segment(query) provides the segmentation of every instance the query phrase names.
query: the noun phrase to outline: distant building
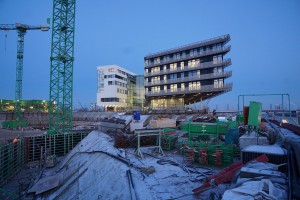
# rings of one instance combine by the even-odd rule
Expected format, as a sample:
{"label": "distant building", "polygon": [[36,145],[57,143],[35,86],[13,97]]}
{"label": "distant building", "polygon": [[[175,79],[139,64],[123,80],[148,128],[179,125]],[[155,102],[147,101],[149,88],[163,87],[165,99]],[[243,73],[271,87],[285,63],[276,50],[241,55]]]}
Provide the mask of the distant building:
{"label": "distant building", "polygon": [[230,40],[230,35],[221,36],[184,46],[175,48],[160,52],[147,55],[144,59],[145,65],[145,90],[146,105],[154,108],[184,108],[185,105],[201,102],[206,99],[208,99],[232,90],[232,83],[225,83],[224,80],[232,75],[232,71],[225,71],[224,69],[231,64],[231,60],[223,58],[230,50],[231,46],[225,46]]}
{"label": "distant building", "polygon": [[107,111],[121,111],[127,109],[140,109],[143,107],[144,99],[144,76],[140,75],[136,75],[133,73],[119,66],[115,65],[110,65],[106,66],[97,66],[98,76],[98,81],[97,102],[97,106],[103,107]]}

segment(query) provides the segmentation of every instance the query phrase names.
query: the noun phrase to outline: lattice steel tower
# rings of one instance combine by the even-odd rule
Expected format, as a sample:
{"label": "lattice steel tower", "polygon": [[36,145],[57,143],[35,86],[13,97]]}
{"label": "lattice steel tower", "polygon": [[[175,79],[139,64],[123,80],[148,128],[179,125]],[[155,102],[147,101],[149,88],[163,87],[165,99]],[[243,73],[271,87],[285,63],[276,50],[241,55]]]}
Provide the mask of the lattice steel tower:
{"label": "lattice steel tower", "polygon": [[49,111],[49,130],[48,134],[64,133],[68,133],[72,131],[72,110],[73,88],[73,72],[74,50],[75,15],[75,8],[76,0],[53,0],[53,10],[52,33],[51,58],[50,79],[50,100],[52,104]]}

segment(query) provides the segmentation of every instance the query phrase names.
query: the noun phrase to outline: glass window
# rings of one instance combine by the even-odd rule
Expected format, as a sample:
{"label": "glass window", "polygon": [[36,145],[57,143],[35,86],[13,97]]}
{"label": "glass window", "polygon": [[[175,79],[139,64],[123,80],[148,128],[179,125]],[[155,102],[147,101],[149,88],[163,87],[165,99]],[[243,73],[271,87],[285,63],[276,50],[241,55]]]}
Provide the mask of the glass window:
{"label": "glass window", "polygon": [[183,83],[181,83],[181,91],[184,91],[185,89],[185,84]]}
{"label": "glass window", "polygon": [[167,67],[165,64],[163,67],[164,72],[165,70],[166,72]]}
{"label": "glass window", "polygon": [[177,84],[171,84],[170,88],[171,92],[176,92],[177,90]]}
{"label": "glass window", "polygon": [[170,71],[175,71],[177,68],[177,63],[174,63],[170,64]]}
{"label": "glass window", "polygon": [[214,88],[218,88],[218,80],[214,80]]}
{"label": "glass window", "polygon": [[219,81],[219,86],[218,84],[219,88],[222,88],[223,86],[223,79],[219,79],[218,83]]}
{"label": "glass window", "polygon": [[218,55],[218,59],[217,57],[218,63],[222,63],[223,60],[222,55]]}

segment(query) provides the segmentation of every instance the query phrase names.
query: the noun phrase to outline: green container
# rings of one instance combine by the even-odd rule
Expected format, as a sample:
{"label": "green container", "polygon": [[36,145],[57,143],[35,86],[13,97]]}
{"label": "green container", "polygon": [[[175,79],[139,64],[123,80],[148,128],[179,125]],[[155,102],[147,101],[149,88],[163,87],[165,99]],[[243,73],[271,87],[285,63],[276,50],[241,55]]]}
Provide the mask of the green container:
{"label": "green container", "polygon": [[210,139],[203,136],[212,137],[218,138],[219,134],[227,134],[228,130],[228,123],[223,123],[225,122],[219,123],[211,123],[193,122],[183,122],[185,123],[181,123],[181,130],[189,132],[188,133],[188,135],[189,141],[194,140],[207,139],[205,140]]}
{"label": "green container", "polygon": [[27,125],[26,121],[20,120],[22,121],[4,121],[2,125],[4,129],[5,128],[14,128],[23,127],[27,127]]}
{"label": "green container", "polygon": [[253,126],[260,126],[261,121],[261,117],[262,105],[260,102],[256,102],[252,101],[253,102],[250,102],[249,110],[248,125]]}

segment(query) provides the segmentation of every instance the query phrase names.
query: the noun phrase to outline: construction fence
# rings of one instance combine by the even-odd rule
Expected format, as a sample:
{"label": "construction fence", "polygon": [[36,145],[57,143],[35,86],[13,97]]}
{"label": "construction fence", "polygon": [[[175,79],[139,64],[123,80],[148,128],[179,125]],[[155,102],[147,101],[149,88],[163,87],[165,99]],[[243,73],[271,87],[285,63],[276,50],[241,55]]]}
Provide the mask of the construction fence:
{"label": "construction fence", "polygon": [[43,156],[52,155],[59,156],[63,156],[67,154],[71,150],[84,138],[89,134],[87,133],[71,133],[67,134],[47,135],[27,137],[21,139],[17,141],[2,145],[0,145],[0,187],[7,183],[8,179],[15,176],[18,171],[28,162],[39,161]]}

